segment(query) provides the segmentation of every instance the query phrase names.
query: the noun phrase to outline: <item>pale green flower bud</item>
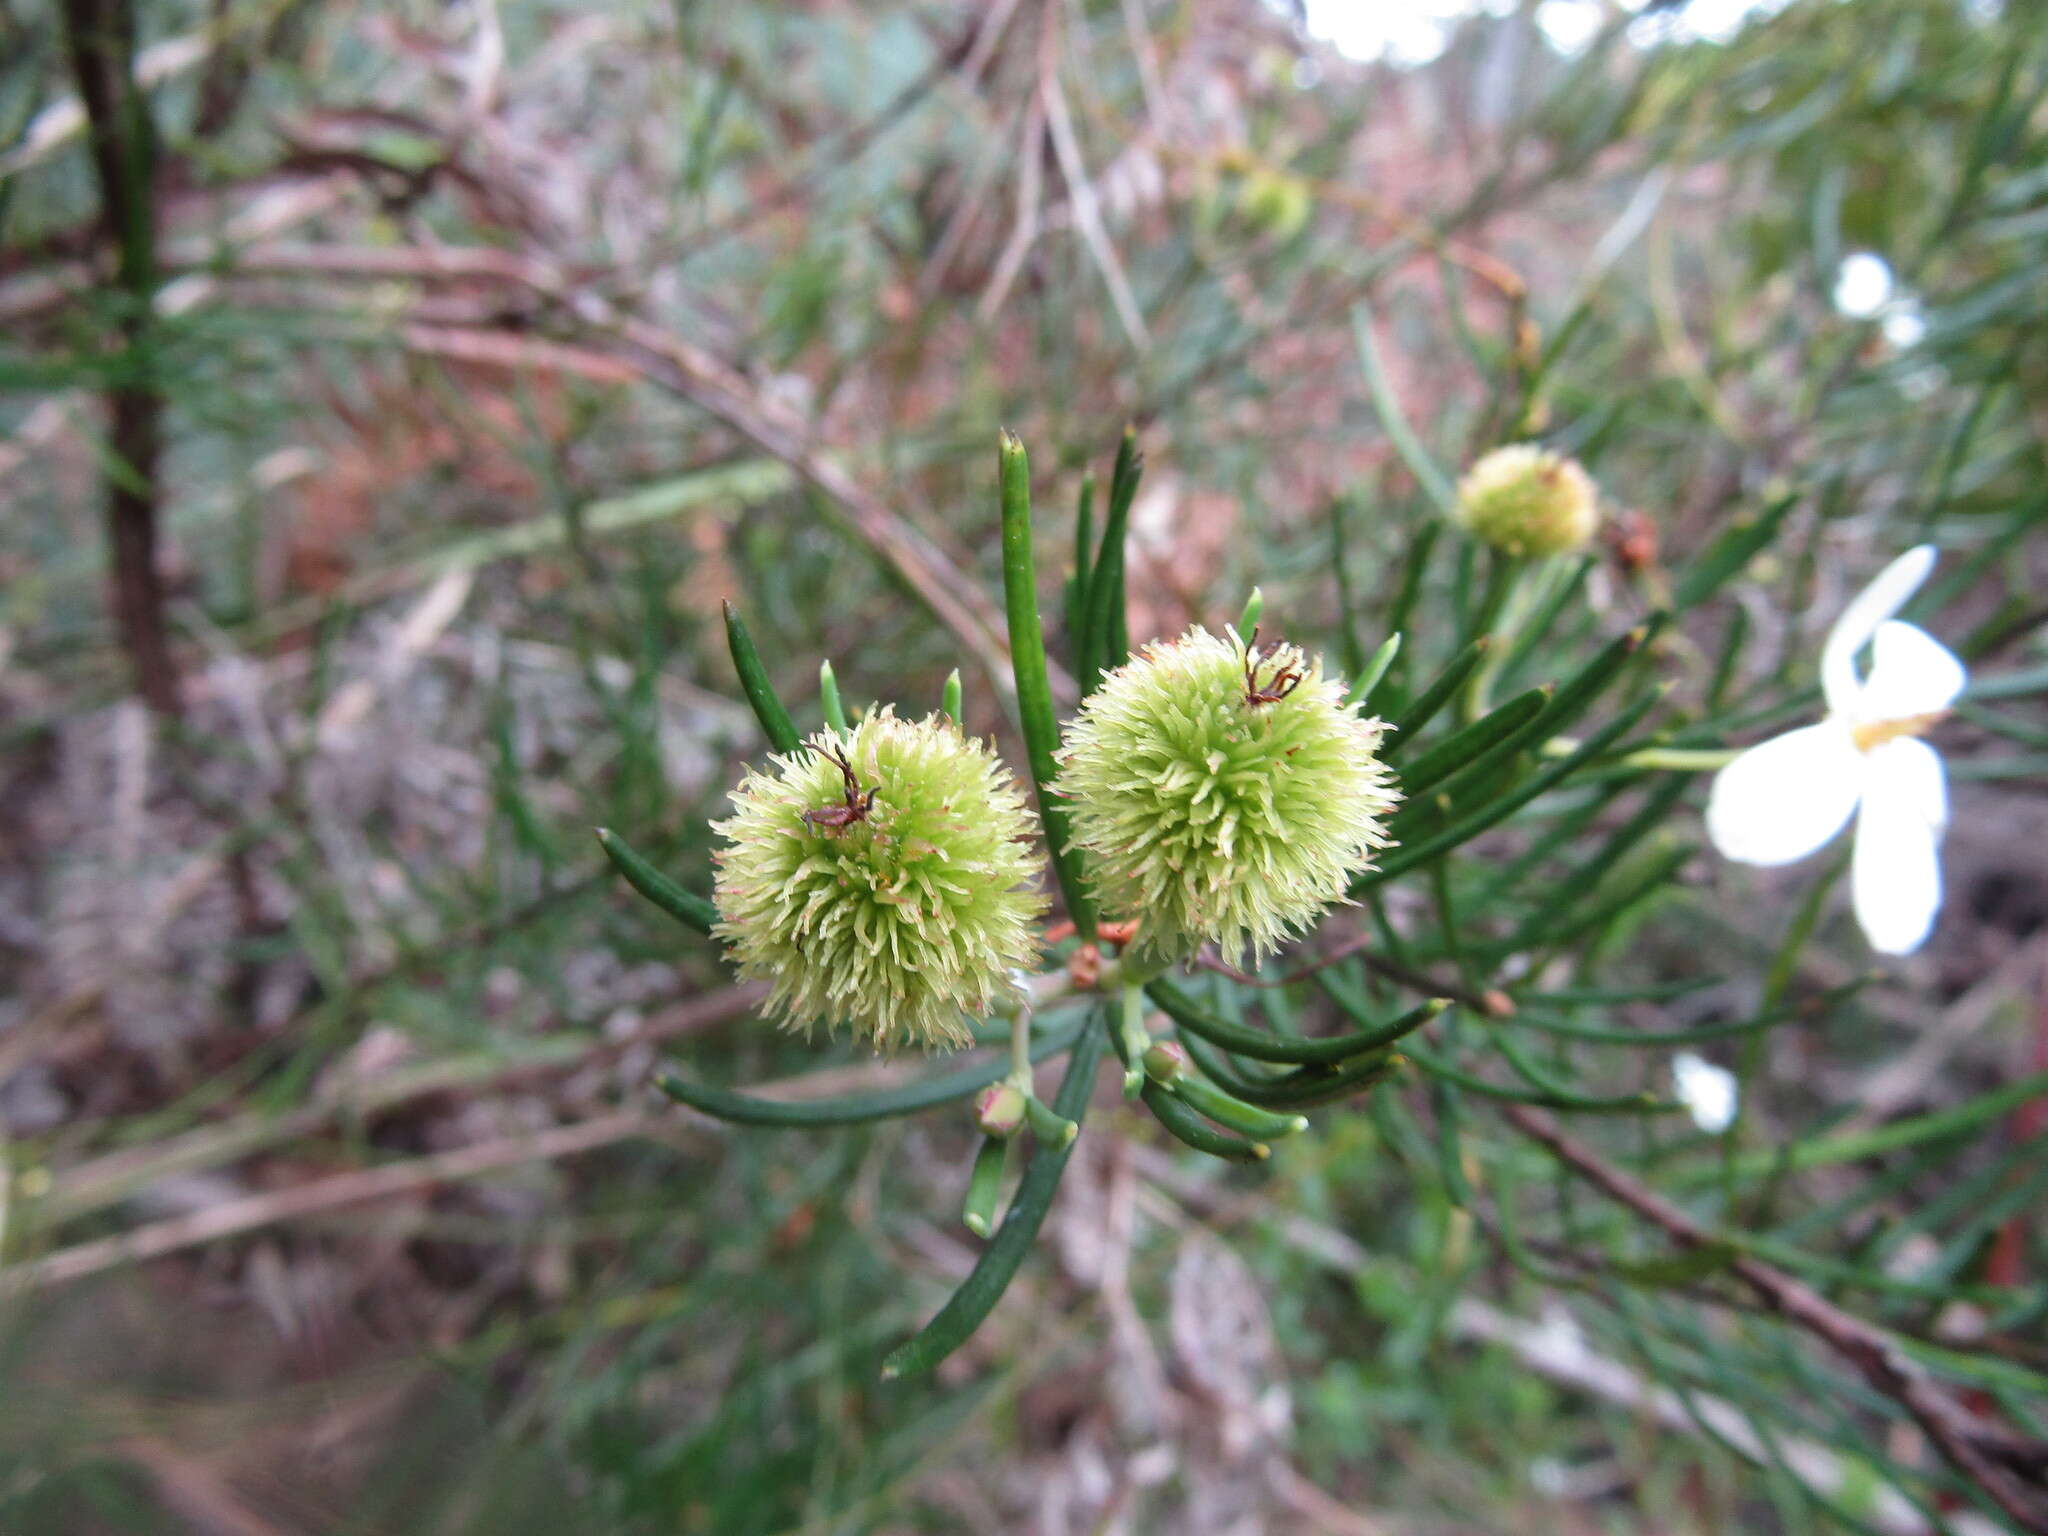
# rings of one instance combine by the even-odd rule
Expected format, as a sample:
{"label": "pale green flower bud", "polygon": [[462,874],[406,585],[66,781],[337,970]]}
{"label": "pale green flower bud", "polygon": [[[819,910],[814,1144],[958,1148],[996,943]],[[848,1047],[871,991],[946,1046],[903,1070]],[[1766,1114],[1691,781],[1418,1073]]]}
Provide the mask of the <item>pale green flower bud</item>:
{"label": "pale green flower bud", "polygon": [[1598,525],[1598,493],[1593,481],[1576,461],[1530,443],[1494,449],[1476,462],[1458,483],[1455,519],[1476,538],[1511,556],[1548,556],[1580,550],[1592,540]]}
{"label": "pale green flower bud", "polygon": [[1147,1047],[1141,1058],[1142,1067],[1148,1077],[1157,1082],[1168,1083],[1182,1077],[1190,1070],[1191,1061],[1184,1047],[1173,1041],[1157,1041]]}
{"label": "pale green flower bud", "polygon": [[773,756],[773,772],[749,771],[733,793],[733,815],[712,826],[727,842],[716,854],[715,903],[722,919],[713,931],[728,943],[743,978],[771,983],[767,1011],[792,1028],[841,1022],[879,1047],[963,1045],[972,1040],[967,1018],[984,1016],[1013,994],[1012,968],[1033,966],[1039,949],[1034,925],[1047,904],[1036,888],[1043,865],[1026,805],[994,751],[936,714],[912,723],[885,708],[867,715],[849,733],[822,732],[794,757]]}
{"label": "pale green flower bud", "polygon": [[976,1123],[985,1136],[1001,1140],[1012,1136],[1025,1124],[1028,1108],[1026,1095],[1010,1082],[991,1084],[979,1094],[975,1102]]}
{"label": "pale green flower bud", "polygon": [[1387,840],[1383,821],[1398,797],[1376,752],[1386,727],[1346,704],[1344,682],[1324,674],[1320,660],[1284,644],[1251,656],[1233,629],[1220,638],[1198,627],[1169,643],[1154,643],[1102,681],[1069,730],[1055,789],[1069,799],[1074,842],[1090,856],[1089,874],[1106,915],[1137,919],[1140,965],[1172,963],[1212,941],[1233,964],[1248,945],[1256,955],[1271,951],[1338,901]]}

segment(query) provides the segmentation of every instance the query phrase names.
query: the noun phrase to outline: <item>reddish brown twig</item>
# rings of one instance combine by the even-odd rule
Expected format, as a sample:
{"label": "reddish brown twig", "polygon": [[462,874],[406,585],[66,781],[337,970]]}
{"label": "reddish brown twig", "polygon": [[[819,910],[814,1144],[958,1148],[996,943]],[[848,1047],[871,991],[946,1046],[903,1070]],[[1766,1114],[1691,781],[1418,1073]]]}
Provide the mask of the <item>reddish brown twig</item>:
{"label": "reddish brown twig", "polygon": [[[2016,1287],[2025,1283],[2024,1258],[2032,1216],[2024,1212],[2013,1216],[2000,1228],[1986,1263],[1986,1278],[1993,1284]],[[2010,1124],[2014,1140],[2024,1143],[2040,1140],[2048,1143],[2048,1096],[2027,1101],[2012,1113]],[[2033,1023],[2032,1070],[2048,1072],[2048,961],[2044,961]]]}
{"label": "reddish brown twig", "polygon": [[[1884,1331],[1845,1312],[1790,1275],[1750,1255],[1738,1253],[1728,1262],[1728,1272],[1743,1283],[1767,1309],[1820,1340],[1853,1367],[1872,1389],[1902,1406],[1949,1464],[1983,1490],[2022,1530],[2048,1536],[2048,1492],[2042,1480],[2048,1469],[2048,1445],[1984,1425],[1904,1354]],[[1688,1249],[1714,1244],[1716,1236],[1663,1198],[1564,1131],[1550,1115],[1524,1105],[1503,1104],[1500,1111],[1515,1127],[1542,1144],[1578,1175]]]}
{"label": "reddish brown twig", "polygon": [[134,78],[136,20],[131,0],[69,0],[63,15],[72,65],[90,128],[90,144],[108,242],[118,255],[113,286],[119,290],[121,365],[107,394],[112,465],[105,476],[106,522],[111,571],[111,606],[142,697],[158,714],[177,715],[181,696],[165,618],[165,592],[158,561],[162,397],[150,356],[150,335],[157,284],[154,187],[155,132],[147,96]]}

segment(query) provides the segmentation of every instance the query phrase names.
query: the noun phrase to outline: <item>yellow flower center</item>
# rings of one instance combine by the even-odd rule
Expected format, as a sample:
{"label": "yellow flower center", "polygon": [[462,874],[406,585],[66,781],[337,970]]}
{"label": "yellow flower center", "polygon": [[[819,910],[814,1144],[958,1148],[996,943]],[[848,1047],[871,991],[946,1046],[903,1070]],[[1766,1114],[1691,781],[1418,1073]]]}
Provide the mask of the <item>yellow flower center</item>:
{"label": "yellow flower center", "polygon": [[1892,719],[1866,722],[1852,727],[1852,739],[1858,750],[1867,753],[1888,742],[1903,737],[1922,735],[1945,717],[1947,711],[1936,711],[1928,713]]}

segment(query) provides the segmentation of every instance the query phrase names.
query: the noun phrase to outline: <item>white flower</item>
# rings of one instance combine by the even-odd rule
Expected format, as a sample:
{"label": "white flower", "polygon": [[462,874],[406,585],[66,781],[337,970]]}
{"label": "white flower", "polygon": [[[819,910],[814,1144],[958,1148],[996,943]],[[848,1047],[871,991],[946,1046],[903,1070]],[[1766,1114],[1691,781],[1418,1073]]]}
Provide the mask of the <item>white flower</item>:
{"label": "white flower", "polygon": [[1700,1130],[1709,1134],[1722,1134],[1733,1124],[1738,1106],[1738,1083],[1733,1073],[1686,1050],[1674,1056],[1671,1065],[1676,1096],[1685,1107]]}
{"label": "white flower", "polygon": [[[1820,670],[1828,714],[1820,723],[1788,732],[1744,751],[1718,773],[1706,812],[1709,837],[1723,855],[1741,862],[1772,867],[1797,861],[1831,841],[1860,809],[1852,868],[1852,907],[1873,949],[1886,954],[1908,954],[1926,940],[1941,902],[1938,844],[1947,820],[1945,777],[1939,756],[1918,736],[1941,718],[1967,683],[1960,660],[1923,630],[1891,618],[1924,582],[1937,559],[1932,546],[1919,546],[1896,559],[1850,603],[1828,634]],[[1859,677],[1854,659],[1867,641],[1873,648],[1869,676]]]}

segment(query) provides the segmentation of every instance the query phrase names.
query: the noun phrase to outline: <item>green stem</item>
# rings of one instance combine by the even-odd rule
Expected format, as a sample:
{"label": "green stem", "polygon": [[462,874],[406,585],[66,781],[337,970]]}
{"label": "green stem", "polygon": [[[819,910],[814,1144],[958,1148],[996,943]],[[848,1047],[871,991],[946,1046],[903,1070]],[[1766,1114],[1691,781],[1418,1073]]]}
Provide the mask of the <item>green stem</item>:
{"label": "green stem", "polygon": [[1011,1077],[1022,1092],[1030,1095],[1034,1085],[1032,1073],[1031,1040],[1032,1008],[1027,1000],[1017,1006],[1012,1016],[1010,1042]]}
{"label": "green stem", "polygon": [[1151,1043],[1144,1017],[1144,986],[1142,982],[1127,981],[1122,988],[1118,1038],[1118,1054],[1125,1066],[1123,1093],[1126,1100],[1136,1097],[1146,1081],[1141,1059]]}

